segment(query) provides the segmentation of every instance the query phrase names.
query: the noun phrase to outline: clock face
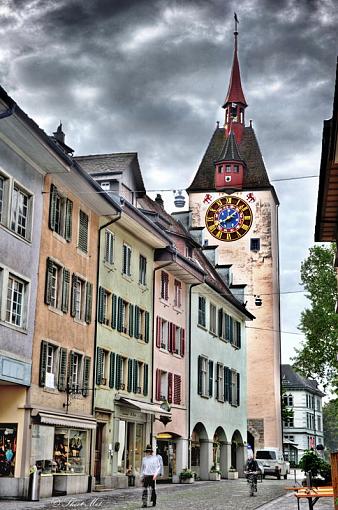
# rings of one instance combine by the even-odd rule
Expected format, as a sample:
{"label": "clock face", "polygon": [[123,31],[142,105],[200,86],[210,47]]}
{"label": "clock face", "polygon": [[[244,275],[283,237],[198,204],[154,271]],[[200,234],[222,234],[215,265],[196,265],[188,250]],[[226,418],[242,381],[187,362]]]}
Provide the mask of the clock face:
{"label": "clock face", "polygon": [[206,227],[213,237],[219,240],[226,241],[234,241],[243,237],[249,230],[251,226],[253,217],[252,211],[249,205],[241,198],[234,196],[224,196],[214,201],[207,210],[205,218]]}

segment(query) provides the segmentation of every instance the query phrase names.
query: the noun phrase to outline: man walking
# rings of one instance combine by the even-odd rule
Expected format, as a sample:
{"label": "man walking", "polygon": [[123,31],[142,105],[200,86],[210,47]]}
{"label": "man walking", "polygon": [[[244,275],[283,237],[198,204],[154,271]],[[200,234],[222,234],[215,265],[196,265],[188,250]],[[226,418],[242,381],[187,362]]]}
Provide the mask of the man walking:
{"label": "man walking", "polygon": [[161,469],[159,461],[157,457],[153,455],[153,450],[151,445],[147,445],[144,451],[145,455],[142,460],[141,473],[141,477],[143,481],[143,485],[144,489],[142,495],[142,506],[143,508],[147,507],[148,495],[148,487],[152,488],[151,489],[151,495],[152,507],[156,506],[156,479]]}

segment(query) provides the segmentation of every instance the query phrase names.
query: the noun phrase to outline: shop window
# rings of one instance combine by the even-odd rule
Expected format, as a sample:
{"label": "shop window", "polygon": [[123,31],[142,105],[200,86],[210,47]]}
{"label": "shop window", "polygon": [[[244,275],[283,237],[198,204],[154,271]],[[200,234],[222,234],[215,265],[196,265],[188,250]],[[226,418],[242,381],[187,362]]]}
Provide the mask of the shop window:
{"label": "shop window", "polygon": [[87,432],[82,430],[67,429],[56,427],[55,430],[54,453],[53,460],[56,465],[56,473],[88,473],[88,467],[89,463],[87,445]]}
{"label": "shop window", "polygon": [[16,457],[17,431],[17,424],[1,423],[0,426],[0,477],[14,476]]}

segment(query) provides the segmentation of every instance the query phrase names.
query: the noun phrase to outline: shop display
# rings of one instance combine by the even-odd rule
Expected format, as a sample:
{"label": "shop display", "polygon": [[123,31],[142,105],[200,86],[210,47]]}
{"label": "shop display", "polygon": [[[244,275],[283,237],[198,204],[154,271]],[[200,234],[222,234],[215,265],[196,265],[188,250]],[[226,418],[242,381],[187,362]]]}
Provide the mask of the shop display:
{"label": "shop display", "polygon": [[55,430],[54,455],[54,460],[56,467],[56,473],[86,473],[86,445],[87,433],[86,431],[61,429],[57,428]]}
{"label": "shop display", "polygon": [[0,424],[0,476],[14,476],[15,462],[16,453],[17,431],[17,424]]}

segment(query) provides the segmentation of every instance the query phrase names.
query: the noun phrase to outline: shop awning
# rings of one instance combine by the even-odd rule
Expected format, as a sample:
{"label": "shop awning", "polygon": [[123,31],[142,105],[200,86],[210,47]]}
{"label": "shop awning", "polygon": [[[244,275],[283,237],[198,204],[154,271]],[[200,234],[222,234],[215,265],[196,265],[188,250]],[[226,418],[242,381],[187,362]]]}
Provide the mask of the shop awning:
{"label": "shop awning", "polygon": [[82,429],[87,429],[96,430],[96,420],[82,419],[78,417],[64,416],[56,415],[48,413],[43,412],[39,412],[40,419],[41,423],[45,424],[63,426],[71,428]]}
{"label": "shop awning", "polygon": [[117,404],[124,404],[135,407],[136,408],[142,412],[145,413],[156,415],[169,416],[171,416],[171,412],[168,411],[163,409],[160,405],[151,403],[148,403],[131,399],[129,399],[122,397],[120,397],[115,399]]}

